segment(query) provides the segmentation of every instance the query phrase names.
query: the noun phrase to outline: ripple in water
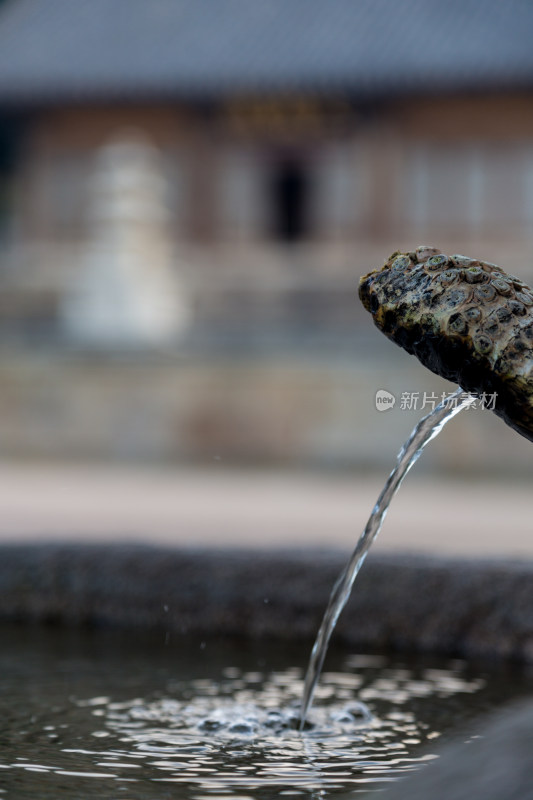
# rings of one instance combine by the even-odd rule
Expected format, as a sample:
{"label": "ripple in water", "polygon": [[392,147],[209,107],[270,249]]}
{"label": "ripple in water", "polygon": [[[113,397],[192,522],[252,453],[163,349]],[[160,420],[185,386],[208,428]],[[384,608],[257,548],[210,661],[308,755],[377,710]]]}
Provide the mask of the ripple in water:
{"label": "ripple in water", "polygon": [[434,756],[417,753],[421,745],[436,739],[447,725],[446,710],[452,700],[479,693],[485,682],[463,676],[459,668],[414,670],[392,666],[379,656],[348,658],[345,672],[325,672],[304,732],[298,731],[303,672],[299,667],[265,674],[232,667],[223,670],[218,680],[168,681],[163,694],[126,699],[107,696],[73,699],[57,721],[48,718],[41,728],[35,723],[31,738],[34,742],[46,732],[49,738],[48,747],[10,763],[0,763],[0,778],[20,771],[39,779],[39,797],[78,796],[143,798],[176,797],[198,800],[219,797],[268,799],[284,795],[319,797],[351,790],[376,790]]}
{"label": "ripple in water", "polygon": [[[244,673],[232,668],[221,682],[193,681],[194,696],[191,700],[163,698],[147,703],[140,700],[106,704],[105,726],[138,751],[156,757],[144,763],[168,774],[155,780],[182,783],[196,783],[211,790],[223,790],[229,786],[252,790],[267,786],[287,786],[309,790],[324,790],[390,780],[419,763],[420,759],[412,756],[412,748],[436,734],[408,708],[409,700],[477,691],[483,682],[463,680],[448,673],[427,674],[423,680],[415,680],[409,670],[387,670],[368,682],[357,673],[326,673],[304,732],[299,732],[299,707],[303,683],[300,669],[276,672],[266,678],[258,673]],[[179,691],[190,692],[190,687],[175,687]]]}

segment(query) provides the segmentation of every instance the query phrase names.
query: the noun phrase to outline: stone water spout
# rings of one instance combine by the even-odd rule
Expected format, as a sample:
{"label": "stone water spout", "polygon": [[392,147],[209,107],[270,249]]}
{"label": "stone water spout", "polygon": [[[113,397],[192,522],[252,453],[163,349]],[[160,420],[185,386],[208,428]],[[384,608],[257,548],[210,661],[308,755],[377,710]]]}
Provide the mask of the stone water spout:
{"label": "stone water spout", "polygon": [[496,265],[458,255],[447,256],[434,248],[423,246],[410,253],[394,253],[381,268],[374,270],[361,279],[359,293],[363,305],[371,313],[378,328],[434,372],[459,384],[460,388],[420,420],[399,453],[397,464],[389,476],[347,564],[333,588],[311,655],[305,680],[299,724],[302,731],[321,671],[331,634],[350,595],[353,584],[373,542],[378,535],[391,502],[408,472],[427,445],[458,412],[472,404],[477,395],[513,428],[528,439],[533,440],[533,291],[520,279],[507,274]]}
{"label": "stone water spout", "polygon": [[392,340],[415,356],[433,372],[458,384],[466,392],[472,395],[495,398],[493,410],[510,426],[528,439],[533,441],[533,292],[524,281],[505,272],[497,265],[459,255],[446,256],[437,249],[423,246],[412,252],[393,254],[382,267],[371,272],[361,279],[359,293],[362,303],[371,314],[377,327]]}

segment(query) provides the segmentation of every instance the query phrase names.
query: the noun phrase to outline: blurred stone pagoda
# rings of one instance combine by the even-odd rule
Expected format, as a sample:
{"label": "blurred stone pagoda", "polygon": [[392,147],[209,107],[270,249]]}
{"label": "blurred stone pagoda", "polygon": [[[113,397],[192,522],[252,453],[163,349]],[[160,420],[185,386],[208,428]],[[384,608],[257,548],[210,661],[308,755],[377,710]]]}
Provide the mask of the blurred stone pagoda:
{"label": "blurred stone pagoda", "polygon": [[136,134],[124,133],[98,151],[90,182],[88,241],[81,246],[80,267],[72,276],[72,283],[66,290],[61,309],[64,331],[67,337],[85,346],[138,348],[176,341],[188,324],[189,312],[184,292],[178,285],[177,264],[173,257],[169,234],[165,179],[161,171],[157,151]]}

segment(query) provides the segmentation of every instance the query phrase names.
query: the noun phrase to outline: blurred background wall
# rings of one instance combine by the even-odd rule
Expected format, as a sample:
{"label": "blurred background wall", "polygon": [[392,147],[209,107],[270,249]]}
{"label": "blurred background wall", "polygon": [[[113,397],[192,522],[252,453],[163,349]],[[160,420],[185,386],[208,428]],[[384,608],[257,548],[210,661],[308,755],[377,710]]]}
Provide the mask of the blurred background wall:
{"label": "blurred background wall", "polygon": [[[199,463],[222,459],[229,463],[368,469],[386,464],[419,417],[450,387],[382,337],[356,299],[358,279],[395,251],[423,244],[495,262],[533,282],[533,5],[523,0],[271,0],[267,3],[224,0],[5,0],[0,5],[0,451],[4,456]],[[463,413],[425,460],[429,469],[489,471],[508,475],[533,469],[529,445],[487,411]],[[389,412],[376,411],[375,394],[380,388],[395,394],[397,403]]]}

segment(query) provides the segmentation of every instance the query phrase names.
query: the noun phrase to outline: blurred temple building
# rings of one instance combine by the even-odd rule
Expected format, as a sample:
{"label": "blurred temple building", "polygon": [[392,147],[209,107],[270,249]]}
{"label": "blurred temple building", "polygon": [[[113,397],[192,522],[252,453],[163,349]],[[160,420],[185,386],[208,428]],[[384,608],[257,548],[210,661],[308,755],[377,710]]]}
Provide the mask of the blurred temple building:
{"label": "blurred temple building", "polygon": [[[80,250],[90,235],[90,185],[98,149],[134,130],[160,150],[177,268],[189,282],[199,327],[230,333],[240,309],[250,326],[290,327],[291,314],[325,325],[354,312],[343,298],[361,272],[379,263],[393,249],[428,241],[442,247],[528,264],[533,254],[533,5],[523,0],[340,0],[281,0],[254,4],[243,0],[39,0],[4,0],[0,8],[0,171],[1,279],[10,296],[6,315],[39,325],[41,335],[53,332],[64,287],[80,263]],[[320,302],[326,316],[320,321]]]}
{"label": "blurred temple building", "polygon": [[[271,0],[4,0],[0,5],[0,332],[6,341],[79,349],[170,348],[172,352],[223,353],[303,350],[366,355],[379,345],[355,296],[358,276],[381,263],[392,251],[424,243],[494,261],[533,280],[533,4],[525,0]],[[224,422],[199,412],[196,429],[215,435]],[[122,324],[99,323],[115,307]],[[132,205],[120,200],[145,191]]]}

